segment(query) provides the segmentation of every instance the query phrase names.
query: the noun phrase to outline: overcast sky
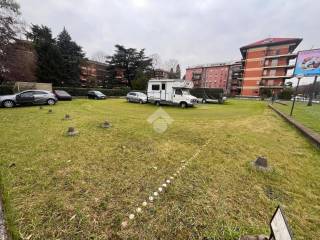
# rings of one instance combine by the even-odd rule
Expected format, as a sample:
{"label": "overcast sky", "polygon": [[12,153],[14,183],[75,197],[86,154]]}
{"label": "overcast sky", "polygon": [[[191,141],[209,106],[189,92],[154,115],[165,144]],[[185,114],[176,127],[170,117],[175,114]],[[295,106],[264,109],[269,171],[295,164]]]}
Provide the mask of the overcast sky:
{"label": "overcast sky", "polygon": [[145,48],[147,54],[159,53],[163,62],[171,58],[178,60],[183,70],[190,65],[241,59],[240,47],[267,37],[300,37],[304,39],[297,50],[315,48],[320,48],[319,13],[320,1],[312,0],[200,0],[86,0],[17,0],[20,4],[23,17],[27,23],[40,24],[46,25],[52,29],[54,35],[58,34],[65,26],[75,41],[81,45],[89,58],[97,51],[102,51],[109,55],[113,53],[115,44],[122,44],[128,47]]}

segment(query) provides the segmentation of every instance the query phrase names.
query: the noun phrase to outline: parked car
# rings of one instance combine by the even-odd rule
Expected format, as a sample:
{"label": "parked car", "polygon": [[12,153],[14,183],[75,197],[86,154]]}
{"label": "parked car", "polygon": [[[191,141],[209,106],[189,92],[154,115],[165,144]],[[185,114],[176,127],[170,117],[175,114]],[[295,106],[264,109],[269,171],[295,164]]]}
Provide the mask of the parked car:
{"label": "parked car", "polygon": [[72,100],[72,96],[67,92],[63,90],[54,90],[54,93],[58,100],[63,100],[70,101]]}
{"label": "parked car", "polygon": [[89,91],[87,95],[89,99],[106,99],[106,95],[104,94],[99,91]]}
{"label": "parked car", "polygon": [[147,95],[141,92],[136,92],[132,91],[127,94],[126,98],[128,102],[137,102],[141,104],[146,103],[147,103]]}
{"label": "parked car", "polygon": [[194,88],[190,90],[190,91],[192,95],[197,97],[202,103],[217,103],[222,104],[227,99],[224,95],[224,89],[222,88]]}
{"label": "parked car", "polygon": [[162,104],[167,105],[177,105],[183,108],[196,105],[198,101],[196,97],[191,95],[189,90],[193,87],[193,82],[179,79],[152,79],[148,81],[148,89],[147,91],[148,101],[155,104],[158,106]]}
{"label": "parked car", "polygon": [[54,105],[58,100],[55,95],[51,92],[44,90],[29,90],[11,95],[0,96],[0,106],[4,107],[9,108],[20,105],[39,105],[43,104]]}

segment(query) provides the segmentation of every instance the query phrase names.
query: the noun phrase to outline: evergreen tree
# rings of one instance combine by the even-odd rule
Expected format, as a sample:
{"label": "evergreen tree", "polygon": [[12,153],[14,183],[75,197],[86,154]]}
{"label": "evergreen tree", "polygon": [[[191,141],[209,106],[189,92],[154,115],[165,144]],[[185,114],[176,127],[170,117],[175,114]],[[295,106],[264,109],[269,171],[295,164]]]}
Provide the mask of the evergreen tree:
{"label": "evergreen tree", "polygon": [[176,79],[175,74],[172,66],[169,73],[169,79],[175,79],[175,77]]}
{"label": "evergreen tree", "polygon": [[108,83],[114,81],[116,73],[120,69],[123,71],[125,80],[127,81],[130,88],[133,88],[133,81],[138,78],[140,79],[144,79],[141,74],[147,75],[151,71],[152,63],[152,59],[145,56],[145,52],[144,48],[139,51],[133,48],[126,48],[120,45],[116,45],[116,51],[114,55],[107,57],[107,61],[106,61],[108,65],[107,69],[108,75]]}
{"label": "evergreen tree", "polygon": [[26,37],[32,41],[37,55],[37,67],[36,74],[38,82],[42,82],[51,83],[57,86],[61,85],[61,77],[62,57],[58,48],[57,48],[55,39],[53,39],[51,31],[47,26],[32,25],[31,31],[26,34]]}
{"label": "evergreen tree", "polygon": [[180,79],[181,77],[181,71],[180,66],[181,65],[177,64],[176,69],[176,74],[175,74],[177,79]]}
{"label": "evergreen tree", "polygon": [[65,28],[64,28],[62,32],[58,35],[57,40],[57,45],[60,52],[62,56],[62,62],[63,64],[61,70],[61,74],[62,80],[64,85],[71,86],[79,86],[80,84],[80,65],[84,57],[84,54],[81,47],[75,42],[73,41],[72,40],[70,35]]}

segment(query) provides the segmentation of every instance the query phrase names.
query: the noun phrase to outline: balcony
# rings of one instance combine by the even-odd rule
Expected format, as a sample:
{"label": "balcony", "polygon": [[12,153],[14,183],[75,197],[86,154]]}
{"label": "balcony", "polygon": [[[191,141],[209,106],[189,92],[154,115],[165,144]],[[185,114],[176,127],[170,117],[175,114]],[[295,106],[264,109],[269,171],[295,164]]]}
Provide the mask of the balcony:
{"label": "balcony", "polygon": [[262,67],[265,69],[269,69],[282,68],[292,69],[296,66],[294,65],[279,65],[271,66],[273,65],[270,65]]}
{"label": "balcony", "polygon": [[275,55],[269,54],[271,55],[267,54],[265,57],[265,59],[279,58],[281,57],[294,58],[298,55],[295,53],[288,53],[286,54],[281,54]]}
{"label": "balcony", "polygon": [[262,79],[267,79],[265,80],[272,79],[289,79],[295,76],[291,75],[287,75],[281,76],[274,76],[268,75],[266,76],[262,76]]}
{"label": "balcony", "polygon": [[277,89],[281,89],[285,87],[282,85],[261,85],[258,87],[266,89],[268,88]]}

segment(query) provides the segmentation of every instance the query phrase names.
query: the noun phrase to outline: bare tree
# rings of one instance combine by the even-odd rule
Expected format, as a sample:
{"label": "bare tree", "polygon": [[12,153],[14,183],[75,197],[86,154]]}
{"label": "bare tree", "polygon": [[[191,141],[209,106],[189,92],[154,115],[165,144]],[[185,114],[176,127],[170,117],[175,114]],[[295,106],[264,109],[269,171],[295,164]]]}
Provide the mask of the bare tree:
{"label": "bare tree", "polygon": [[178,64],[178,60],[174,59],[170,59],[166,61],[164,65],[165,70],[170,71],[172,69],[176,69],[176,68]]}
{"label": "bare tree", "polygon": [[96,51],[98,52],[93,53],[91,57],[91,59],[98,62],[105,63],[106,61],[107,54],[105,52],[101,51]]}
{"label": "bare tree", "polygon": [[19,19],[20,11],[19,12],[20,7],[18,3],[13,0],[0,0],[0,83],[5,79],[5,75],[7,74],[9,70],[7,66],[5,65],[7,52],[9,47],[14,41],[17,33],[20,29],[20,23]]}
{"label": "bare tree", "polygon": [[23,40],[16,40],[16,42],[8,47],[7,52],[8,53],[5,62],[5,64],[8,70],[5,76],[5,81],[12,83],[19,81],[30,82],[36,82],[37,79],[36,76],[37,58],[36,53],[31,43],[27,41]]}
{"label": "bare tree", "polygon": [[152,65],[153,69],[157,69],[162,67],[162,61],[160,55],[156,53],[155,53],[153,54],[152,54],[149,56],[152,60]]}

